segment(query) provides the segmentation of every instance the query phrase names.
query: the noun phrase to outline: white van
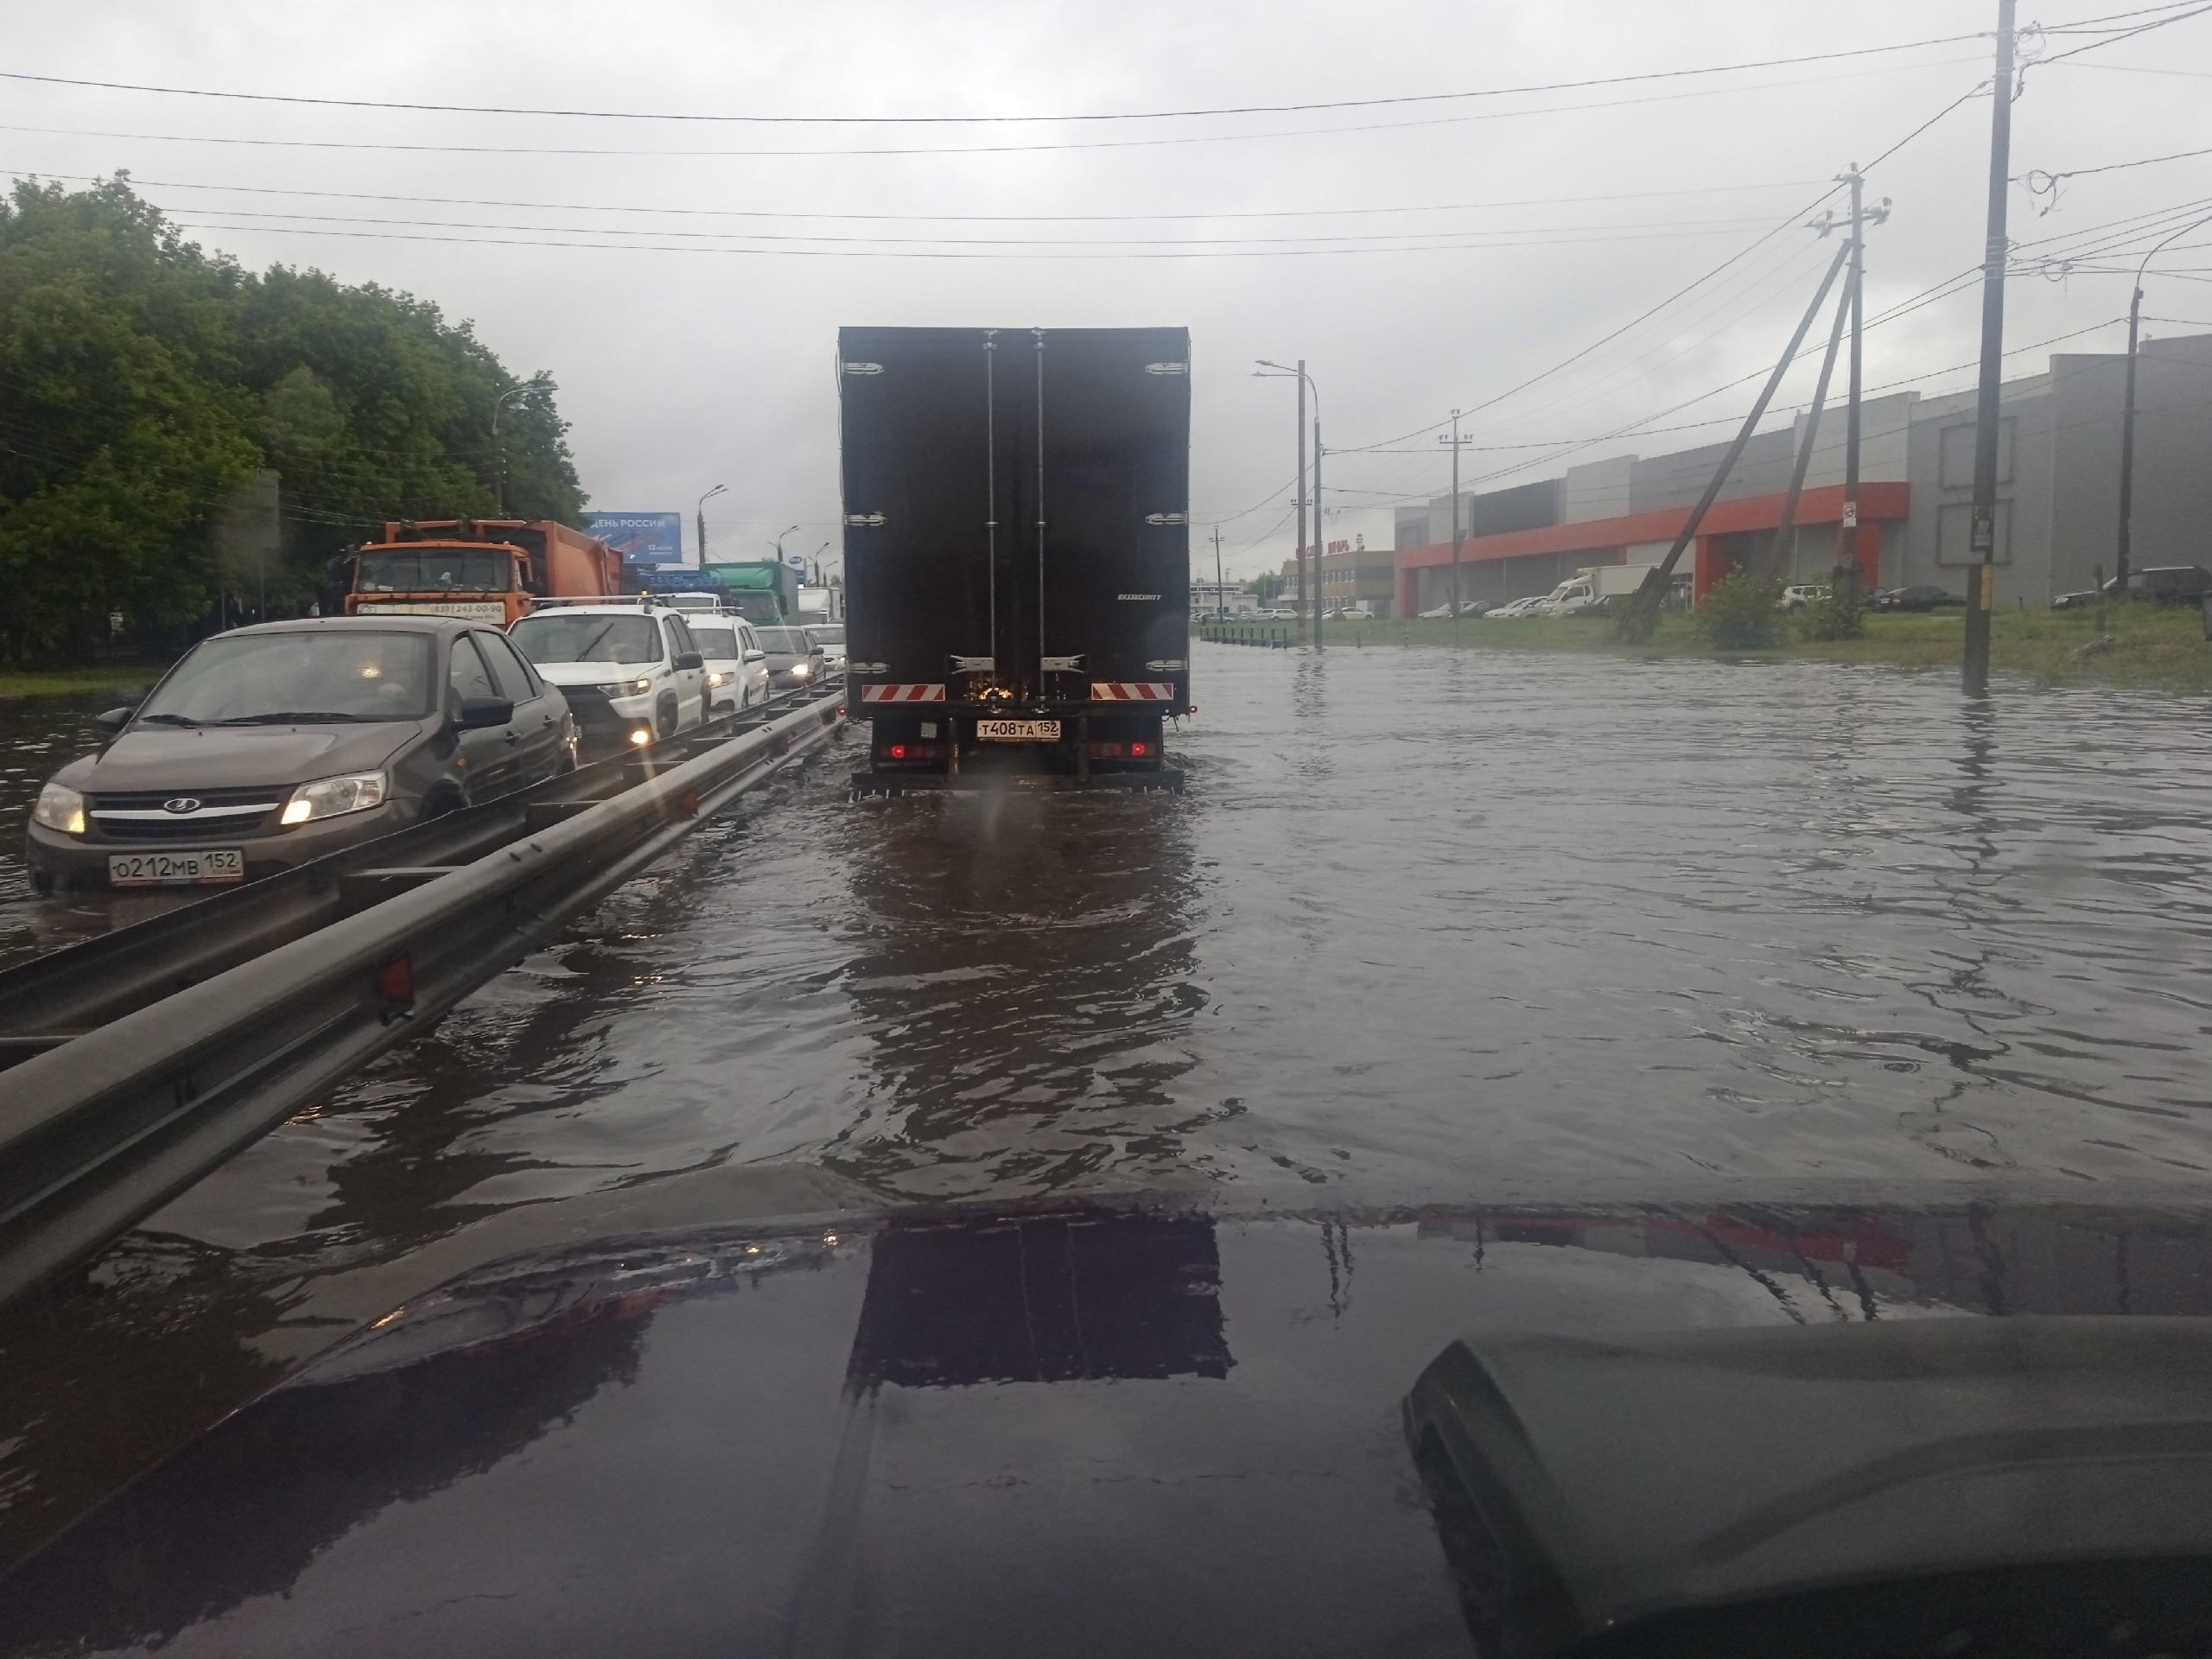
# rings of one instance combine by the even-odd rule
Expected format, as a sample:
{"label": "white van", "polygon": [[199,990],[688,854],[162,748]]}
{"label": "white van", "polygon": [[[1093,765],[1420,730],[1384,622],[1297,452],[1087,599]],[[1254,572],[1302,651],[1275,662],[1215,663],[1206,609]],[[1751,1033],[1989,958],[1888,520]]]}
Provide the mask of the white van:
{"label": "white van", "polygon": [[685,619],[704,660],[709,715],[739,714],[766,702],[769,694],[766,652],[749,621],[735,613],[708,614],[692,613]]}

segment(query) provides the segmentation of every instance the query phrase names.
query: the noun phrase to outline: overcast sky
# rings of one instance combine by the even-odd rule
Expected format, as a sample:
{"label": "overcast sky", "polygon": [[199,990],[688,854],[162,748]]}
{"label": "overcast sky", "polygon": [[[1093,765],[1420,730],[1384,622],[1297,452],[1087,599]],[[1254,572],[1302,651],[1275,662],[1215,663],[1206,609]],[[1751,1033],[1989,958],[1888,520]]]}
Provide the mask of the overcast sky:
{"label": "overcast sky", "polygon": [[[585,487],[598,508],[683,510],[718,483],[708,524],[715,550],[813,550],[837,537],[833,340],[840,324],[1188,325],[1194,337],[1193,557],[1210,575],[1216,523],[1236,575],[1273,567],[1291,550],[1292,386],[1251,375],[1255,358],[1307,359],[1325,404],[1329,466],[1330,535],[1389,544],[1391,502],[1446,487],[1434,423],[1475,406],[1465,477],[1521,482],[1614,453],[1655,454],[1725,435],[1773,359],[1834,245],[1796,226],[1845,165],[1884,153],[1987,77],[1996,1],[1466,0],[1351,5],[1305,0],[888,4],[257,3],[9,4],[0,71],[308,98],[723,117],[1063,117],[1420,98],[1353,108],[1122,120],[768,124],[336,108],[8,81],[0,167],[67,178],[127,169],[199,239],[257,268],[281,261],[405,289],[474,324],[512,369],[556,376]],[[2015,112],[2014,175],[2099,168],[2212,146],[2212,15],[2031,69]],[[2049,351],[2117,348],[2130,284],[2103,246],[2140,251],[2185,219],[2100,227],[2212,200],[2212,155],[2066,180],[2056,199],[2012,190],[2012,239],[2082,252],[2083,273],[2011,283],[2008,371],[2034,372]],[[1870,318],[1971,270],[1981,256],[1991,102],[1972,97],[1869,172],[1895,215],[1870,236]],[[1971,383],[1980,303],[1972,284],[1869,330],[1866,381],[1944,391]],[[2147,288],[2152,334],[2212,327],[2212,230],[2177,240]],[[2032,14],[2050,29],[2133,9],[2135,0],[2080,0]],[[1735,255],[1735,264],[1630,333],[1559,366]],[[1667,73],[1910,44],[1910,48],[1707,75]],[[1437,96],[1636,75],[1631,83],[1460,99]],[[2047,59],[2108,37],[2051,32],[2031,48]]]}

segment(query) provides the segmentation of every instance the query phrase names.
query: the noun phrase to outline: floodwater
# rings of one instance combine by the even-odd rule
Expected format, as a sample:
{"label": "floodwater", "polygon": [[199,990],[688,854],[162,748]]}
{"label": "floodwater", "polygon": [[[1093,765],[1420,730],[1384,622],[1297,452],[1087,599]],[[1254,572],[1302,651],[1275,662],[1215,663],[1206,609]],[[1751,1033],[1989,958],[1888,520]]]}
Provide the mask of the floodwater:
{"label": "floodwater", "polygon": [[[2212,1168],[2212,721],[2203,702],[2141,693],[2005,688],[1984,705],[1963,702],[1948,677],[1808,664],[1647,664],[1492,652],[1332,647],[1325,656],[1195,645],[1198,715],[1169,747],[1190,780],[1184,796],[848,801],[858,737],[833,745],[404,1049],[250,1151],[110,1252],[82,1293],[0,1335],[0,1558],[411,1286],[405,1271],[468,1230],[735,1166],[790,1160],[828,1169],[892,1200],[1209,1185],[1304,1203],[1540,1192],[1680,1193],[1726,1185],[1811,1196],[1996,1189],[2095,1203],[2188,1190]],[[91,701],[0,714],[10,809],[88,728]],[[61,913],[23,895],[12,838],[0,866],[0,949],[102,925],[96,899]],[[101,1414],[72,1403],[90,1376],[137,1379],[138,1408]]]}

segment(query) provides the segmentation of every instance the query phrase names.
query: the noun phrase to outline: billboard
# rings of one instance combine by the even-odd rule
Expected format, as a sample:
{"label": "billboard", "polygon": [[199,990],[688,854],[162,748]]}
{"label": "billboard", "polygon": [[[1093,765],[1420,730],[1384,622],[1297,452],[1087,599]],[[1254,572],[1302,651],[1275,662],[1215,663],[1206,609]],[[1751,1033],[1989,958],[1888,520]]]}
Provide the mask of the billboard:
{"label": "billboard", "polygon": [[683,515],[679,512],[590,512],[584,514],[586,530],[622,554],[630,565],[677,565],[683,563],[682,533]]}

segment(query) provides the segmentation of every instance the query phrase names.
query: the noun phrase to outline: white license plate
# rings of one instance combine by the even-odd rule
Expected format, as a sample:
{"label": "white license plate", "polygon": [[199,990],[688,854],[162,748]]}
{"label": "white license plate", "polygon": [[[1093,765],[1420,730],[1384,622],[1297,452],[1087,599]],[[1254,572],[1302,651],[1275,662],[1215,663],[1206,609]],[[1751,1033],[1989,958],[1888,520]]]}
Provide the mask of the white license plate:
{"label": "white license plate", "polygon": [[1061,722],[1057,720],[980,719],[976,723],[976,737],[981,741],[1058,741],[1061,734]]}
{"label": "white license plate", "polygon": [[119,887],[241,883],[245,878],[244,857],[240,849],[208,849],[194,851],[110,855],[110,886]]}

